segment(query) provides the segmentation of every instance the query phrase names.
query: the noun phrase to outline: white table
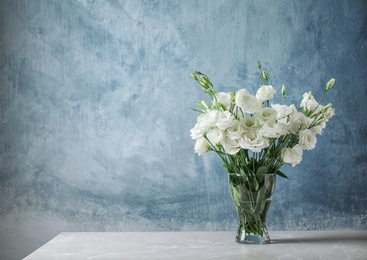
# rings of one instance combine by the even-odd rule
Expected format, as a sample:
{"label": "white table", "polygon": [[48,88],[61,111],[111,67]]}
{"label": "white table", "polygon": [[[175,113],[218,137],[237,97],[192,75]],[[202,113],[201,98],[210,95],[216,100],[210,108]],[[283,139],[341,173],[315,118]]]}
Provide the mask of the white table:
{"label": "white table", "polygon": [[187,259],[191,260],[200,259],[254,259],[258,260],[265,259],[328,259],[332,260],[341,259],[367,259],[367,231],[270,231],[271,243],[266,245],[245,245],[234,242],[235,231],[231,232],[66,232],[60,234],[24,259],[28,260],[95,259]]}

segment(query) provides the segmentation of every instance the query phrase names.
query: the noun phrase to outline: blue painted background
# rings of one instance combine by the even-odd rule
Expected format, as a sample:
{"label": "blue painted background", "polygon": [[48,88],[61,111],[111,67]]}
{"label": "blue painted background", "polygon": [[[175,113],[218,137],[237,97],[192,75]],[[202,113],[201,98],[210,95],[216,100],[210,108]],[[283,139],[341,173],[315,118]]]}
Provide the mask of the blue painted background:
{"label": "blue painted background", "polygon": [[279,90],[283,83],[287,86],[289,103],[299,103],[304,92],[310,90],[318,97],[329,78],[334,77],[338,80],[324,101],[333,103],[336,112],[314,150],[305,152],[302,164],[295,168],[285,167],[283,171],[291,177],[289,181],[278,179],[275,198],[269,213],[269,230],[367,229],[367,151],[366,90],[367,62],[367,2],[362,0],[284,1],[195,1],[132,1],[94,1],[90,0],[68,1],[46,0],[42,1],[0,0],[0,259],[20,259],[63,231],[110,231],[235,230],[237,220],[228,189],[227,178],[215,153],[198,157],[194,152],[189,130],[194,126],[197,114],[189,109],[205,97],[198,86],[188,75],[193,70],[200,70],[208,75],[219,91],[231,91],[245,87],[254,93],[257,88],[257,60],[269,71],[271,84]]}

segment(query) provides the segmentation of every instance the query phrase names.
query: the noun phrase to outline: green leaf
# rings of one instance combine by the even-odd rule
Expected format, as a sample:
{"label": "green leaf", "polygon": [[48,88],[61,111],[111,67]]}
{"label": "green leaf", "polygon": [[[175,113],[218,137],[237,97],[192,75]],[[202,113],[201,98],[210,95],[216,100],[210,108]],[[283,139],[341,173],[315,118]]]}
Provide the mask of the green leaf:
{"label": "green leaf", "polygon": [[260,186],[256,178],[257,177],[253,177],[251,178],[253,182],[253,186],[254,185],[253,187],[255,188],[255,191],[258,191],[260,187]]}
{"label": "green leaf", "polygon": [[193,108],[190,107],[189,109],[194,110],[192,111],[203,113],[203,110],[200,110]]}
{"label": "green leaf", "polygon": [[257,194],[256,203],[254,210],[255,213],[260,213],[261,210],[265,204],[265,201],[263,201],[264,195],[266,191],[266,189],[265,188],[261,188],[258,192]]}
{"label": "green leaf", "polygon": [[278,174],[280,176],[284,178],[289,179],[285,174],[278,170],[277,172],[276,170],[276,174]]}
{"label": "green leaf", "polygon": [[235,187],[231,184],[230,183],[230,188],[231,194],[234,204],[236,207],[240,207],[241,206],[239,196],[239,194]]}
{"label": "green leaf", "polygon": [[266,166],[262,166],[258,168],[256,174],[263,174],[268,173],[267,167]]}

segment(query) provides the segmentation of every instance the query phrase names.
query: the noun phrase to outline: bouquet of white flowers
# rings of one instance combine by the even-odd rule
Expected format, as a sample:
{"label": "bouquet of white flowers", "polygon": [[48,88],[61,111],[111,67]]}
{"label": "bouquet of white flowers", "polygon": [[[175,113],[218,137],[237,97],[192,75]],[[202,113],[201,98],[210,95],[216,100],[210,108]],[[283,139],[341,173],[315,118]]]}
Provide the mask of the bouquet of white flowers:
{"label": "bouquet of white flowers", "polygon": [[319,102],[316,101],[311,92],[305,92],[298,108],[293,104],[289,106],[284,104],[286,97],[286,89],[284,84],[281,89],[282,104],[270,104],[276,91],[268,82],[268,75],[259,62],[258,65],[260,72],[260,86],[254,96],[246,88],[230,93],[217,92],[210,80],[205,74],[195,71],[190,75],[201,85],[204,92],[208,94],[211,100],[209,104],[203,101],[198,104],[201,109],[193,109],[200,112],[195,126],[191,130],[191,137],[196,141],[194,151],[200,155],[208,151],[215,151],[223,161],[223,166],[228,173],[231,195],[238,214],[239,224],[235,240],[240,243],[256,243],[261,244],[271,242],[266,227],[266,217],[271,201],[275,184],[275,176],[288,177],[279,169],[287,163],[294,167],[302,161],[303,150],[312,150],[316,144],[316,136],[322,132],[328,121],[335,113],[331,103],[324,106],[320,104],[326,92],[332,88],[336,79],[332,79],[327,83]]}
{"label": "bouquet of white flowers", "polygon": [[[311,150],[315,147],[317,134],[321,134],[328,121],[335,113],[331,103],[324,106],[317,102],[310,91],[303,94],[303,98],[298,108],[293,104],[289,106],[284,104],[286,97],[286,89],[284,84],[281,89],[282,104],[270,104],[276,91],[268,82],[268,75],[259,62],[258,63],[261,84],[254,96],[248,90],[244,89],[229,93],[217,92],[210,80],[205,74],[195,71],[190,75],[202,86],[203,91],[211,97],[211,104],[203,101],[198,104],[201,110],[193,109],[200,112],[195,126],[191,130],[191,137],[196,141],[194,151],[200,155],[208,151],[215,151],[223,161],[223,165],[228,173],[275,173],[283,177],[288,177],[279,170],[285,164],[291,164],[293,167],[301,162],[304,150]],[[321,102],[326,92],[330,90],[336,79],[332,79],[328,82],[319,102]]]}

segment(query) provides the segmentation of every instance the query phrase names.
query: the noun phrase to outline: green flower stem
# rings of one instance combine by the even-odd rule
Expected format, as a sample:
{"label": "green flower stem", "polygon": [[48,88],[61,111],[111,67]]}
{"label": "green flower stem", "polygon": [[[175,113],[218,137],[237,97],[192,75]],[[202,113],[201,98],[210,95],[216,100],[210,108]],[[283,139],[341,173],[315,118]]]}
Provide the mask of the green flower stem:
{"label": "green flower stem", "polygon": [[267,198],[271,198],[275,182],[275,179],[271,178],[266,182],[257,175],[252,175],[246,174],[242,175],[234,174],[229,174],[229,179],[230,189],[234,204],[238,213],[239,225],[237,233],[239,237],[243,230],[245,230],[246,234],[252,234],[262,236],[267,235],[266,224],[266,216],[270,206],[270,200]]}

